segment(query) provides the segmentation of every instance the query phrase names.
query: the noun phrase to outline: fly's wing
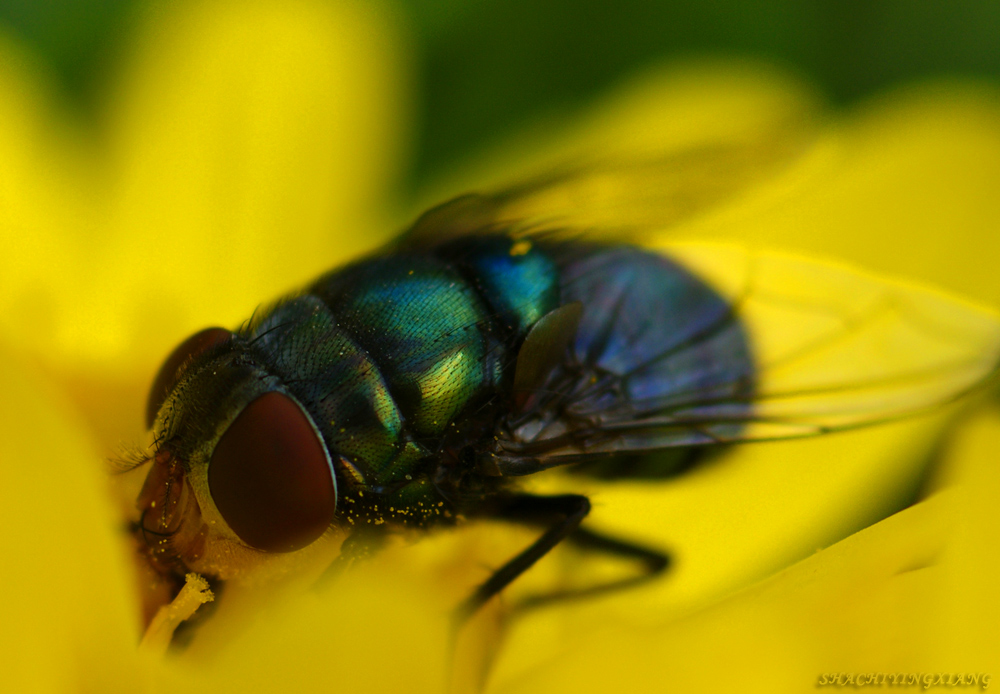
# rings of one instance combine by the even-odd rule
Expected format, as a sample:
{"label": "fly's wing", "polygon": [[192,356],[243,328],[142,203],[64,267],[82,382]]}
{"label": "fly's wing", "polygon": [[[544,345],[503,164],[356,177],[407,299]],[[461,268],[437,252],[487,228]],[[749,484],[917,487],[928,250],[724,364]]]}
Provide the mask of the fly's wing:
{"label": "fly's wing", "polygon": [[799,155],[810,136],[804,127],[798,132],[791,127],[779,137],[763,137],[751,141],[707,144],[689,149],[642,156],[623,156],[587,162],[548,172],[496,193],[463,195],[427,211],[399,240],[401,248],[418,248],[436,245],[449,239],[472,234],[503,233],[517,237],[529,235],[538,238],[550,232],[584,234],[591,239],[609,235],[619,243],[650,229],[662,230],[740,194],[776,174]]}
{"label": "fly's wing", "polygon": [[509,421],[494,451],[498,474],[517,475],[615,453],[642,452],[673,447],[802,437],[884,421],[952,401],[995,374],[1000,360],[1000,315],[932,291],[815,260],[775,253],[752,253],[729,246],[688,244],[661,248],[662,254],[625,247],[600,247],[562,259],[565,295],[583,302],[584,313],[568,359]]}
{"label": "fly's wing", "polygon": [[429,211],[399,240],[401,249],[426,249],[465,235],[502,234],[543,244],[559,257],[562,304],[581,303],[580,321],[556,320],[554,325],[576,326],[576,335],[542,337],[531,347],[544,356],[568,340],[568,358],[533,392],[517,392],[517,411],[505,422],[493,452],[498,474],[513,475],[619,453],[652,451],[672,447],[800,437],[879,422],[945,403],[960,396],[995,372],[1000,354],[1000,316],[933,292],[821,262],[777,254],[751,254],[730,247],[689,245],[665,248],[658,254],[616,244],[668,229],[765,181],[793,161],[809,140],[808,135],[712,144],[645,157],[613,157],[565,168],[493,194],[463,196]]}

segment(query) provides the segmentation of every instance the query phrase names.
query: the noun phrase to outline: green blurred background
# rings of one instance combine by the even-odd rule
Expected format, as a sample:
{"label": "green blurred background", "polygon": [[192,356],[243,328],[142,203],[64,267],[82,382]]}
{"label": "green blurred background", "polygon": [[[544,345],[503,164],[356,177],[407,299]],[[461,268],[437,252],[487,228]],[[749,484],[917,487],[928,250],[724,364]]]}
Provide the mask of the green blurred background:
{"label": "green blurred background", "polygon": [[[925,76],[958,75],[1000,77],[1000,3],[983,0],[707,0],[692,2],[637,0],[398,0],[394,4],[411,40],[418,82],[417,143],[409,182],[415,187],[456,159],[542,115],[576,106],[630,71],[658,59],[694,54],[751,55],[796,71],[820,87],[834,104],[847,104],[887,85]],[[0,23],[34,48],[57,76],[70,104],[87,115],[137,15],[151,0],[0,0]]]}

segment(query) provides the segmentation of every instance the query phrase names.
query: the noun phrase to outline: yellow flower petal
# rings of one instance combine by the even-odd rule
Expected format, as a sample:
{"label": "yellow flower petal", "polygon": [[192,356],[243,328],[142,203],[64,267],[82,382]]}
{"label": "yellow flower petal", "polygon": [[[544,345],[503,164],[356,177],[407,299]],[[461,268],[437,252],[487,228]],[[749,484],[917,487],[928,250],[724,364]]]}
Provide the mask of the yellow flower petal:
{"label": "yellow flower petal", "polygon": [[591,619],[586,630],[567,629],[559,633],[558,657],[519,674],[497,679],[490,691],[600,691],[668,686],[683,691],[791,692],[812,689],[818,682],[855,674],[870,682],[868,675],[926,676],[942,675],[995,676],[1000,663],[995,646],[1000,635],[1000,593],[997,589],[996,533],[1000,525],[995,499],[1000,495],[1000,475],[992,461],[1000,439],[1000,410],[994,407],[964,425],[945,456],[954,488],[903,511],[710,608],[670,623],[657,610],[642,624],[622,619]]}
{"label": "yellow flower petal", "polygon": [[[386,40],[385,19],[364,6],[298,0],[284,4],[218,1],[178,5],[155,17],[110,103],[105,146],[94,147],[85,166],[67,171],[60,161],[9,175],[42,201],[24,213],[24,223],[42,233],[2,262],[20,269],[0,305],[9,332],[56,364],[150,368],[184,334],[211,322],[231,325],[247,318],[257,304],[293,287],[381,237],[369,231],[397,161],[402,109],[394,44]],[[49,191],[64,178],[70,179],[68,202],[84,200],[79,210],[57,198],[47,205]],[[48,136],[14,131],[9,139],[15,148]],[[11,120],[28,121],[33,117],[13,112]],[[5,236],[18,227],[4,223]],[[14,164],[33,157],[26,151]]]}
{"label": "yellow flower petal", "polygon": [[240,623],[240,632],[226,634],[212,623],[205,634],[198,634],[191,650],[154,673],[159,689],[212,693],[222,691],[278,692],[291,690],[312,691],[369,691],[442,692],[447,671],[447,620],[443,618],[450,606],[432,593],[426,579],[403,564],[394,566],[377,563],[361,567],[324,593],[309,592],[290,598],[275,597],[264,610],[259,606]]}
{"label": "yellow flower petal", "polygon": [[1000,571],[1000,554],[997,550],[997,539],[1000,535],[1000,515],[997,501],[1000,497],[1000,466],[996,466],[996,451],[1000,449],[1000,411],[995,402],[990,407],[978,413],[960,428],[950,442],[947,451],[944,483],[953,485],[958,500],[952,534],[939,562],[946,570],[940,584],[933,593],[934,604],[940,612],[942,627],[939,640],[934,642],[936,659],[969,671],[977,667],[997,675],[1000,671],[1000,658],[996,646],[1000,641],[1000,593],[997,582]]}
{"label": "yellow flower petal", "polygon": [[[833,671],[887,671],[926,666],[912,639],[912,628],[929,619],[927,608],[918,604],[924,593],[922,569],[945,542],[945,525],[955,498],[938,498],[902,512],[705,611],[677,621],[641,627],[630,624],[593,622],[589,633],[565,643],[559,661],[522,678],[498,685],[494,691],[606,691],[610,688],[674,687],[681,691],[790,692],[812,690],[821,673]],[[893,652],[892,643],[904,643],[904,653]]]}
{"label": "yellow flower petal", "polygon": [[[110,267],[130,266],[125,275],[107,277],[94,295],[105,299],[124,283],[139,295],[113,312],[133,338],[150,344],[158,358],[182,332],[215,322],[228,326],[247,318],[255,306],[299,285],[371,243],[369,227],[397,163],[402,104],[395,49],[380,18],[360,5],[299,1],[278,3],[218,1],[198,4],[157,23],[123,85],[111,123],[117,179],[113,194],[115,247]],[[164,309],[181,315],[164,327]]]}
{"label": "yellow flower petal", "polygon": [[0,235],[3,251],[0,255],[0,324],[12,338],[23,340],[27,344],[44,346],[52,341],[57,331],[62,302],[71,303],[72,285],[55,288],[60,282],[60,273],[81,274],[74,266],[77,241],[67,233],[71,230],[84,240],[91,231],[92,215],[87,206],[87,196],[79,189],[88,161],[78,139],[74,138],[68,126],[53,109],[52,95],[45,91],[46,76],[33,62],[30,55],[0,32]]}
{"label": "yellow flower petal", "polygon": [[[395,53],[377,33],[382,21],[364,8],[298,0],[284,5],[215,1],[167,9],[142,43],[109,108],[105,148],[82,148],[55,126],[44,96],[33,93],[32,76],[5,59],[0,88],[0,181],[11,183],[0,223],[18,248],[0,260],[0,329],[59,370],[81,403],[110,398],[91,384],[110,377],[132,385],[179,336],[206,323],[234,324],[264,301],[385,236],[368,234],[399,132]],[[610,689],[641,682],[703,691],[707,657],[721,652],[732,658],[734,669],[789,688],[814,685],[826,645],[850,667],[867,666],[883,632],[847,642],[844,625],[866,610],[914,627],[914,613],[897,609],[929,595],[957,595],[934,572],[907,571],[944,545],[949,497],[917,506],[711,609],[670,622],[890,512],[903,503],[942,422],[933,418],[848,435],[747,449],[670,485],[620,483],[602,491],[572,480],[573,489],[594,495],[594,526],[672,550],[677,571],[647,589],[527,616],[512,628],[493,682],[501,690],[527,683]],[[995,114],[983,97],[936,93],[888,101],[826,133],[795,167],[771,179],[752,169],[673,232],[839,254],[879,270],[909,273],[990,299],[999,285],[987,271],[961,275],[983,229],[995,223]],[[263,615],[238,604],[205,625],[184,657],[151,665],[155,689],[440,688],[445,672],[446,612],[475,582],[467,566],[503,562],[526,536],[487,526],[392,553],[340,581],[334,597],[279,599]],[[17,503],[8,504],[11,550],[37,576],[59,576],[6,591],[73,614],[54,628],[55,642],[103,667],[47,673],[56,685],[116,690],[136,683],[121,566],[108,583],[95,565],[108,566],[114,535],[31,557],[29,550],[80,526],[107,523],[71,491],[94,485],[68,472],[50,495],[45,461],[73,461],[73,423],[61,423],[57,407],[33,405],[22,375],[12,374],[6,416],[18,429],[3,457],[43,462],[19,468]],[[759,144],[792,128],[798,137],[812,133],[814,98],[791,81],[748,67],[659,74],[625,90],[534,162],[585,152],[663,152],[716,143]],[[523,592],[601,564],[561,548],[514,588]],[[47,630],[35,625],[21,642],[24,676],[49,662],[40,642]],[[942,254],[938,230],[950,224],[973,230]],[[123,417],[86,408],[95,428],[127,428]],[[902,254],[887,228],[914,234],[913,255]],[[30,508],[56,505],[47,522],[31,526]],[[52,421],[59,440],[29,448],[45,436],[44,421]],[[962,565],[975,563],[976,539],[959,552]],[[833,636],[808,630],[825,619],[838,626]],[[466,567],[446,580],[445,555]],[[916,655],[931,652],[923,632],[915,632]],[[510,159],[479,180],[522,166]],[[65,591],[65,566],[82,587]],[[662,669],[664,652],[676,658],[676,670]],[[968,615],[971,603],[958,601],[954,611]],[[946,623],[936,611],[929,620],[936,629]]]}
{"label": "yellow flower petal", "polygon": [[849,259],[870,270],[907,277],[1000,305],[1000,276],[992,269],[1000,251],[1000,97],[989,85],[945,84],[919,86],[887,95],[848,115],[837,127],[830,129],[806,158],[756,196],[737,205],[721,207],[672,236],[727,239],[767,247],[775,246]]}
{"label": "yellow flower petal", "polygon": [[130,569],[127,565],[120,519],[107,501],[107,484],[102,474],[104,469],[79,421],[49,383],[35,376],[10,350],[0,348],[0,379],[5,384],[0,393],[0,458],[5,472],[0,494],[0,548],[5,564],[0,576],[4,619],[0,648],[4,656],[4,687],[10,691],[132,691],[140,688],[143,682],[136,651],[138,623]]}

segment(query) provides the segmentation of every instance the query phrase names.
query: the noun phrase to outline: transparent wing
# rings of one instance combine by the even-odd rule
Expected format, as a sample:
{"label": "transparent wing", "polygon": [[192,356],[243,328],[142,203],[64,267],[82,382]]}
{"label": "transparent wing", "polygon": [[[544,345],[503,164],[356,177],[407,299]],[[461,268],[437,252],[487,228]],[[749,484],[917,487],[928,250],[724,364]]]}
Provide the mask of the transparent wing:
{"label": "transparent wing", "polygon": [[[533,410],[514,419],[497,450],[505,474],[519,474],[614,453],[648,451],[670,447],[778,439],[807,436],[880,422],[949,403],[995,375],[1000,361],[1000,314],[928,289],[872,275],[832,263],[774,252],[751,252],[727,245],[678,244],[657,249],[710,287],[721,302],[704,302],[672,315],[645,316],[638,323],[625,295],[616,299],[616,309],[600,314],[609,335],[625,329],[634,358],[617,356],[617,366],[599,353],[581,355],[574,366],[555,374]],[[662,349],[650,350],[653,337],[662,342]]]}
{"label": "transparent wing", "polygon": [[996,372],[1000,355],[1000,317],[994,312],[926,288],[871,275],[839,265],[776,252],[752,254],[732,247],[686,245],[667,251],[727,297],[750,337],[757,369],[753,414],[746,436],[753,438],[810,434],[880,421],[946,403],[966,393]]}
{"label": "transparent wing", "polygon": [[504,232],[513,235],[540,235],[550,232],[586,233],[589,239],[607,236],[621,243],[650,229],[663,230],[748,190],[780,172],[800,155],[812,136],[806,128],[790,128],[779,137],[763,137],[756,141],[719,143],[643,156],[622,156],[564,166],[492,194],[467,194],[427,211],[399,240],[403,247],[428,246],[462,235]]}

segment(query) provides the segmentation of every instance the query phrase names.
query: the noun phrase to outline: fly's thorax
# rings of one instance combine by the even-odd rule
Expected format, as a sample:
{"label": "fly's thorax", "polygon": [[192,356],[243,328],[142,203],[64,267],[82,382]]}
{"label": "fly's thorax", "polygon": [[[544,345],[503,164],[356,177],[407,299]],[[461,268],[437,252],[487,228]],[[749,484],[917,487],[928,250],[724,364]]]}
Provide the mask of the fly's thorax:
{"label": "fly's thorax", "polygon": [[376,490],[380,487],[399,484],[415,473],[419,461],[428,457],[429,451],[413,441],[406,426],[406,418],[390,389],[380,364],[338,323],[329,307],[317,296],[306,294],[286,300],[262,314],[246,335],[259,357],[309,412],[329,451],[341,485],[346,490],[361,488]]}
{"label": "fly's thorax", "polygon": [[450,241],[435,249],[435,254],[455,265],[476,289],[488,308],[490,316],[515,344],[542,317],[560,305],[560,278],[558,266],[551,254],[542,246],[529,240],[499,235],[468,237]]}
{"label": "fly's thorax", "polygon": [[[484,399],[502,400],[509,387],[517,346],[534,323],[559,305],[559,277],[557,265],[546,251],[527,241],[496,235],[453,241],[429,250],[402,252],[362,261],[324,276],[305,295],[278,307],[265,322],[274,328],[294,320],[299,325],[309,324],[309,330],[293,329],[314,336],[327,335],[322,349],[358,363],[350,373],[328,379],[325,399],[341,398],[340,420],[331,415],[335,427],[354,414],[351,409],[361,407],[345,382],[360,371],[369,382],[362,397],[373,404],[380,424],[392,438],[399,438],[402,422],[418,441],[437,440],[453,436],[452,428],[473,409],[481,409]],[[310,370],[308,363],[290,370],[299,373]],[[337,448],[351,446],[349,441],[337,444]]]}
{"label": "fly's thorax", "polygon": [[554,263],[537,246],[498,235],[413,253],[400,253],[363,260],[324,276],[302,294],[288,298],[259,314],[246,332],[271,369],[282,378],[313,415],[330,451],[341,492],[340,514],[347,523],[371,519],[417,524],[434,521],[444,508],[440,488],[450,488],[452,479],[442,479],[442,471],[463,447],[491,438],[498,411],[506,404],[517,342],[532,324],[558,304],[558,277]]}
{"label": "fly's thorax", "polygon": [[[496,388],[501,374],[492,348],[496,339],[489,309],[472,285],[449,263],[425,254],[389,256],[365,261],[333,274],[310,289],[329,309],[343,335],[375,367],[406,428],[421,440],[441,438],[455,419],[484,392]],[[395,426],[386,416],[381,419],[388,429]],[[379,402],[380,414],[387,411],[389,405]]]}

